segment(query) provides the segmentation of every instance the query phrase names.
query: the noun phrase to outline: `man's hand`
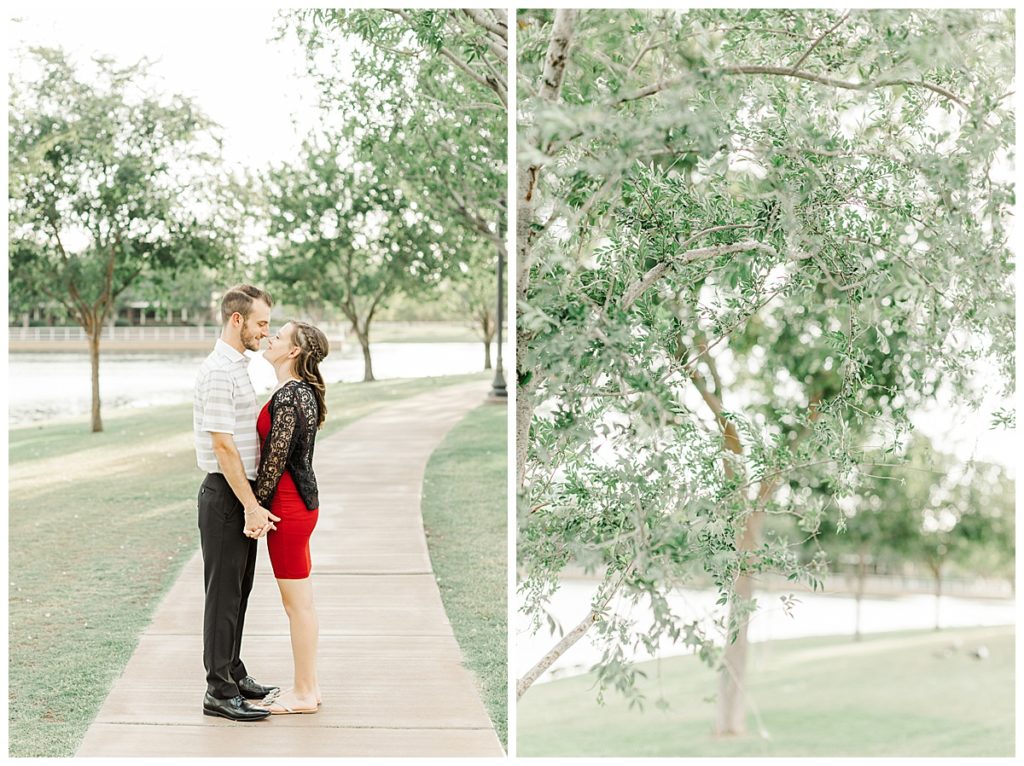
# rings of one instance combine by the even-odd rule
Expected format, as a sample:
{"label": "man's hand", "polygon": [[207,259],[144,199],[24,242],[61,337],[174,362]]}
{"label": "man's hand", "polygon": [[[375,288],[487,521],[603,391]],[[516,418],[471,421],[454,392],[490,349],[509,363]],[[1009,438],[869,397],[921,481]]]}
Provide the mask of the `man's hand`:
{"label": "man's hand", "polygon": [[248,537],[255,539],[263,538],[269,531],[276,529],[276,525],[272,522],[280,521],[280,518],[272,514],[266,509],[258,505],[251,507],[244,510],[245,522],[244,534]]}

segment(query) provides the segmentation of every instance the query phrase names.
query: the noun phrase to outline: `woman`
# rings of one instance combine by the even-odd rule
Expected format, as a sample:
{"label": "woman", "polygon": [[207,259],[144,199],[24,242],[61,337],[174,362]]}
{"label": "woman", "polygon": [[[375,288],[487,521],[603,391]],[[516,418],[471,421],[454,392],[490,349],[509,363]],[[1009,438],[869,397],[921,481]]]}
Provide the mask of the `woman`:
{"label": "woman", "polygon": [[318,366],[329,351],[327,339],[320,330],[304,322],[290,321],[269,342],[263,357],[275,367],[279,385],[258,416],[257,429],[262,446],[255,493],[259,503],[281,519],[267,537],[269,555],[289,621],[294,662],[294,687],[262,702],[275,714],[316,713],[321,702],[316,670],[318,620],[313,606],[309,539],[318,519],[319,499],[312,461],[316,431],[322,426],[326,416],[325,386]]}

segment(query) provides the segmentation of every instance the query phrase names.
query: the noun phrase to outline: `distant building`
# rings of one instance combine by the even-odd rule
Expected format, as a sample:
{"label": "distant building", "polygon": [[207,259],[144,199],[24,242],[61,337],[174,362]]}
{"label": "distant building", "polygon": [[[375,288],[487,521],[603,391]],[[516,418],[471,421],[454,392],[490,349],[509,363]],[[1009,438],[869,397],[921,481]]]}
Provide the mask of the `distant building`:
{"label": "distant building", "polygon": [[[157,301],[127,301],[118,305],[108,324],[115,326],[190,326],[194,325],[219,324],[219,318],[214,310],[200,311],[193,306],[169,306]],[[27,327],[50,326],[64,326],[73,324],[62,305],[54,302],[40,304],[28,311],[9,313],[9,325]]]}

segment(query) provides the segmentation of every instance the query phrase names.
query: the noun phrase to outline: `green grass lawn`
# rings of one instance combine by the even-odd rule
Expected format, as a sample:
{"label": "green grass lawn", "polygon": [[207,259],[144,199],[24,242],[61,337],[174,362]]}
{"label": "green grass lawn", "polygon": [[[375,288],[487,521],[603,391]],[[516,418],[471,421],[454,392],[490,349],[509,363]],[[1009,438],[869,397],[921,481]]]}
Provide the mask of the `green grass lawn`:
{"label": "green grass lawn", "polygon": [[430,458],[425,475],[422,507],[431,559],[444,605],[468,668],[476,675],[485,705],[503,744],[507,744],[507,586],[506,575],[507,545],[507,474],[506,439],[507,406],[488,403],[476,408],[454,427]]}
{"label": "green grass lawn", "polygon": [[[1010,756],[1014,754],[1014,642],[1012,626],[870,635],[858,644],[845,637],[799,639],[753,645],[749,690],[758,715],[750,715],[748,737],[716,741],[710,734],[716,708],[707,699],[716,693],[716,679],[712,671],[691,656],[641,664],[649,677],[641,682],[649,702],[664,694],[671,706],[664,713],[649,703],[641,713],[609,690],[604,706],[596,704],[593,674],[533,686],[521,700],[518,709],[518,755],[719,756]],[[967,653],[983,643],[991,656],[982,662]],[[963,647],[946,658],[939,654],[957,638]]]}
{"label": "green grass lawn", "polygon": [[[12,429],[9,434],[10,456],[9,533],[9,749],[11,756],[71,756],[131,654],[158,602],[198,546],[196,494],[203,475],[195,465],[191,431],[191,404],[106,414],[106,431],[92,435],[87,419]],[[391,402],[443,386],[489,377],[482,374],[336,385],[328,391],[328,418],[323,437]]]}

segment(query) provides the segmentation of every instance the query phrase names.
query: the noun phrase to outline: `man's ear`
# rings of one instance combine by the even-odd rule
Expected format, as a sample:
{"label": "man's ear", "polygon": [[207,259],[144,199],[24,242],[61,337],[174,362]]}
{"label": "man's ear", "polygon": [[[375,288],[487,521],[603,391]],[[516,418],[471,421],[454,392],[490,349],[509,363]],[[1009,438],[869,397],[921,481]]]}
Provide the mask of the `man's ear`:
{"label": "man's ear", "polygon": [[233,326],[239,327],[244,324],[244,320],[242,316],[239,312],[234,312],[231,316],[231,322]]}

